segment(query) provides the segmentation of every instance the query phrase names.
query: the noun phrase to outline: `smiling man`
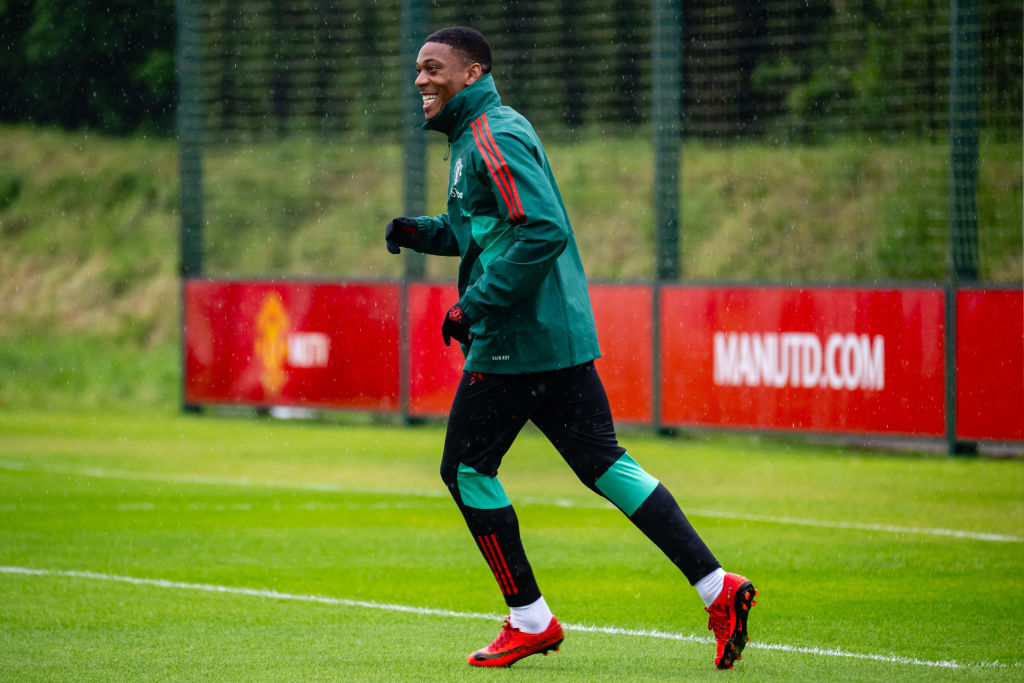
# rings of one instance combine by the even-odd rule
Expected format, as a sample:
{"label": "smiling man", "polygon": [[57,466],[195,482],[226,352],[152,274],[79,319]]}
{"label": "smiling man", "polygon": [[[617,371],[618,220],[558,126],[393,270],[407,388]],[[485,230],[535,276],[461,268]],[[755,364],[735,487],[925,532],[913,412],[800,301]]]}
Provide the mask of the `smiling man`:
{"label": "smiling man", "polygon": [[478,62],[467,64],[461,56],[455,53],[452,47],[443,43],[427,42],[420,50],[417,62],[417,76],[415,83],[423,99],[423,108],[426,119],[435,118],[452,97],[467,86],[473,83],[490,70],[490,64],[483,65]]}
{"label": "smiling man", "polygon": [[431,34],[418,53],[415,84],[422,97],[426,128],[445,134],[451,146],[447,212],[433,217],[395,218],[385,227],[386,248],[397,255],[403,246],[424,253],[459,257],[458,300],[446,313],[440,329],[446,345],[457,339],[465,356],[464,372],[451,406],[440,471],[511,612],[496,640],[468,656],[470,665],[506,667],[529,655],[557,650],[565,634],[541,593],[523,548],[517,516],[496,475],[503,457],[528,420],[541,430],[584,484],[613,503],[681,570],[703,599],[716,640],[715,666],[730,669],[748,641],[747,617],[757,591],[745,577],[725,572],[685,517],[671,494],[618,444],[607,397],[593,362],[600,354],[586,281],[570,222],[541,142],[526,118],[502,105],[491,75],[491,47],[480,33],[467,27],[450,27]]}

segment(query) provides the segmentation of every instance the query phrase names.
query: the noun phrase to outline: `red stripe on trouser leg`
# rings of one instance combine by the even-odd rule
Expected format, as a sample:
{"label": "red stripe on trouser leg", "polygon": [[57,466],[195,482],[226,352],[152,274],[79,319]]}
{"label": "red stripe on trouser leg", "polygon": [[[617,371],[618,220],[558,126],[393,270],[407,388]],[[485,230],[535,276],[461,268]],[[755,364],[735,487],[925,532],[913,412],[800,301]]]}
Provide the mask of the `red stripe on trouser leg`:
{"label": "red stripe on trouser leg", "polygon": [[492,534],[490,537],[478,536],[477,539],[480,545],[482,551],[499,585],[499,587],[504,595],[516,594],[518,592],[509,572],[506,564],[498,546],[496,535]]}
{"label": "red stripe on trouser leg", "polygon": [[488,565],[491,569],[502,593],[506,595],[508,594],[508,589],[504,582],[503,578],[498,571],[497,566],[484,536],[478,536],[477,539]]}
{"label": "red stripe on trouser leg", "polygon": [[492,534],[491,538],[494,545],[494,549],[501,566],[507,578],[511,593],[513,595],[518,593],[515,583],[508,568],[503,555],[497,541],[496,535]]}

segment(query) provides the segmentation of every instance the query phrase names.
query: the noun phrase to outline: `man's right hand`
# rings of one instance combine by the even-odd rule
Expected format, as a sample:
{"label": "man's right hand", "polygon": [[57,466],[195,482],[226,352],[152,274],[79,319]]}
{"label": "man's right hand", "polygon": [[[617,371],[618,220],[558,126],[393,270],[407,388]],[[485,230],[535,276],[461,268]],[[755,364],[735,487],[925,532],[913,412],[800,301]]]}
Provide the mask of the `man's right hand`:
{"label": "man's right hand", "polygon": [[393,254],[399,254],[402,246],[410,247],[418,231],[418,224],[414,219],[403,217],[396,217],[386,225],[385,234],[386,245],[389,252]]}

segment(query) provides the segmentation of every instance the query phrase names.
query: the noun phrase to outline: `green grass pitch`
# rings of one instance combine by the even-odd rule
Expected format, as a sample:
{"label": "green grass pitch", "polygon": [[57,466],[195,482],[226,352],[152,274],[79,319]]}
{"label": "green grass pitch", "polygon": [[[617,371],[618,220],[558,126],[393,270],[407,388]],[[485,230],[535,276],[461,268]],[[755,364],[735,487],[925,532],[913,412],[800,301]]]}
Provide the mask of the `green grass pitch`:
{"label": "green grass pitch", "polygon": [[0,680],[475,680],[705,680],[724,676],[756,680],[1003,680],[1024,678],[1024,577],[1024,464],[1015,461],[891,455],[735,436],[661,440],[639,432],[619,435],[632,456],[669,487],[725,568],[746,574],[761,591],[749,623],[753,640],[733,672],[716,672],[704,606],[680,574],[622,515],[580,485],[544,438],[527,430],[506,457],[500,479],[516,506],[539,583],[555,613],[569,628],[560,652],[519,661],[510,672],[471,670],[464,657],[496,636],[504,609],[496,586],[437,475],[442,428],[181,417],[6,411],[0,417]]}

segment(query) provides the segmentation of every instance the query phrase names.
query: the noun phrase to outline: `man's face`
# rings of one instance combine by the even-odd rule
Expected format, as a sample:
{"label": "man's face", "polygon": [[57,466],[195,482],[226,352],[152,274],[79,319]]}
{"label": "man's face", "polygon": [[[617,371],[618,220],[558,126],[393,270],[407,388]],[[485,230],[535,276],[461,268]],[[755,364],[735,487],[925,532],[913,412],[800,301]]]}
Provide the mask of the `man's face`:
{"label": "man's face", "polygon": [[421,47],[416,61],[417,77],[414,83],[419,90],[423,99],[423,109],[426,120],[436,116],[454,95],[477,80],[482,74],[481,66],[476,63],[469,64],[447,44],[428,42]]}

